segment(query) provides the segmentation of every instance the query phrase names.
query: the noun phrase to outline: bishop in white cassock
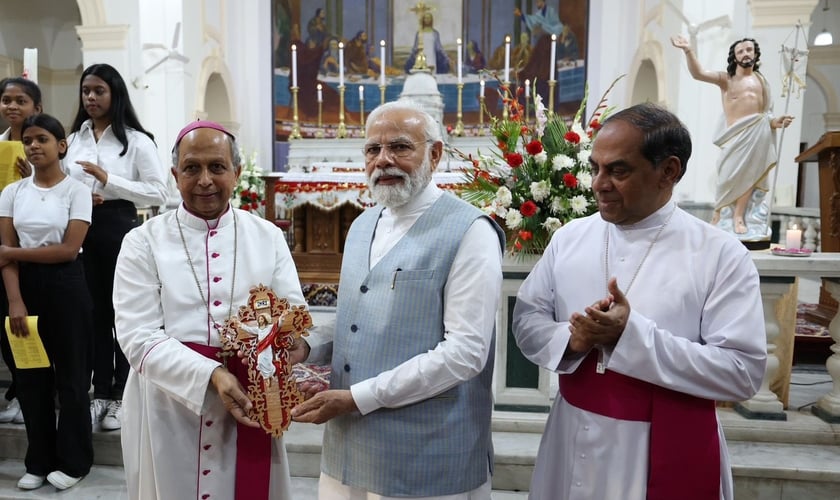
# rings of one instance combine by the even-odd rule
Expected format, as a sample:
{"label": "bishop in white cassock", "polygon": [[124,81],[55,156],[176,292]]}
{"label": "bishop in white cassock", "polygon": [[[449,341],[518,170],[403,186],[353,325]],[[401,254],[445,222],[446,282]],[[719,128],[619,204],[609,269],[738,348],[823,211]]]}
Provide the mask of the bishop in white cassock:
{"label": "bishop in white cassock", "polygon": [[[225,129],[211,122],[194,122],[181,131],[174,151],[178,162],[173,169],[184,202],[178,209],[153,218],[125,236],[116,270],[114,292],[117,338],[132,367],[124,395],[122,447],[130,499],[291,499],[289,470],[283,440],[271,438],[246,416],[251,405],[237,377],[230,373],[244,368],[237,358],[225,364],[219,356],[220,338],[216,325],[235,315],[240,305],[246,305],[251,287],[263,282],[293,305],[305,305],[294,263],[281,230],[265,220],[229,206],[229,200],[239,172],[235,141]],[[292,351],[292,363],[303,359]]]}

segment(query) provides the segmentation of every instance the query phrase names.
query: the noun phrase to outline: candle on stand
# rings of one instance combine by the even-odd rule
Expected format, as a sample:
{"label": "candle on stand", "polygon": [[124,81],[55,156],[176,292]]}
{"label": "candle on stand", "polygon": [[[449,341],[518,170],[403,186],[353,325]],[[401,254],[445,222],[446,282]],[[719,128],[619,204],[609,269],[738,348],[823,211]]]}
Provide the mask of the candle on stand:
{"label": "candle on stand", "polygon": [[510,36],[505,36],[505,55],[504,78],[505,83],[509,82],[510,62]]}
{"label": "candle on stand", "polygon": [[339,87],[344,87],[344,43],[340,41],[338,45],[339,51],[339,62],[338,60],[339,68]]}
{"label": "candle on stand", "polygon": [[480,96],[484,96],[485,94],[485,82],[482,75],[479,83],[480,85]]}
{"label": "candle on stand", "polygon": [[549,69],[549,80],[555,80],[556,58],[556,47],[557,37],[554,33],[551,36],[550,60]]}
{"label": "candle on stand", "polygon": [[385,85],[385,41],[381,39],[380,44],[380,85],[384,87]]}
{"label": "candle on stand", "polygon": [[23,59],[23,76],[34,83],[38,83],[38,48],[24,48]]}
{"label": "candle on stand", "polygon": [[463,84],[462,73],[462,42],[461,38],[457,38],[456,42],[457,46],[457,84]]}
{"label": "candle on stand", "polygon": [[364,99],[364,87],[363,85],[359,85],[359,97],[360,101],[363,101]]}
{"label": "candle on stand", "polygon": [[297,54],[296,45],[292,43],[291,48],[291,77],[292,87],[297,87]]}
{"label": "candle on stand", "polygon": [[785,241],[786,249],[793,250],[799,250],[801,247],[801,239],[802,231],[798,229],[788,229],[786,232],[786,237]]}
{"label": "candle on stand", "polygon": [[528,79],[526,79],[524,83],[525,86],[524,95],[526,99],[527,100],[530,96],[530,80]]}
{"label": "candle on stand", "polygon": [[316,88],[317,90],[317,102],[319,103],[323,102],[322,84],[318,83]]}

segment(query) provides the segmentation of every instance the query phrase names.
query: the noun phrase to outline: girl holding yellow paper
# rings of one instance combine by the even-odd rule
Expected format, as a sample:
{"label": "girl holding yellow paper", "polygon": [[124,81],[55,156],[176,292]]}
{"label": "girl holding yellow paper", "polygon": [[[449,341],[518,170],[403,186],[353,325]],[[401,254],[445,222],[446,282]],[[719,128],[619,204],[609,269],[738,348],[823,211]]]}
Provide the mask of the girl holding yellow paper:
{"label": "girl holding yellow paper", "polygon": [[[42,100],[40,88],[35,82],[21,77],[13,77],[0,80],[0,115],[10,125],[0,136],[0,140],[9,147],[0,148],[0,190],[12,181],[31,175],[31,168],[25,158],[25,154],[21,143],[21,128],[25,119],[32,115],[42,113]],[[0,423],[23,423],[23,416],[16,398],[15,363],[11,353],[5,328],[0,328],[0,353],[11,374],[11,382],[5,394],[6,406],[0,413]],[[0,283],[0,316],[7,317],[7,302],[4,289]]]}
{"label": "girl holding yellow paper", "polygon": [[[27,473],[17,482],[20,489],[37,489],[47,480],[58,489],[70,488],[88,473],[93,460],[87,374],[92,324],[92,304],[79,254],[91,220],[92,201],[89,189],[62,171],[60,161],[68,147],[63,127],[53,116],[38,114],[25,119],[21,131],[27,159],[33,166],[33,175],[6,186],[0,196],[0,264],[8,298],[10,334],[18,336],[32,335],[26,324],[27,316],[38,316],[38,332],[51,363],[47,368],[17,369],[18,400],[24,413],[28,444],[25,462]],[[56,393],[60,404],[57,428],[54,399]]]}

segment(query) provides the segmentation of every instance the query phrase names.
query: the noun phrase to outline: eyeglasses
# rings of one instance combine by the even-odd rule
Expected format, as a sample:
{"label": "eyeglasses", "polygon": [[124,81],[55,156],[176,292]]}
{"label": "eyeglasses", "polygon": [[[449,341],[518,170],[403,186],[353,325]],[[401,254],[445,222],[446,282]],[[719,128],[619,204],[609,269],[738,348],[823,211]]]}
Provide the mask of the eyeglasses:
{"label": "eyeglasses", "polygon": [[398,158],[403,158],[411,155],[416,150],[415,145],[432,142],[429,139],[421,141],[395,141],[385,144],[373,143],[365,145],[362,150],[367,161],[369,161],[378,157],[384,148],[387,155]]}

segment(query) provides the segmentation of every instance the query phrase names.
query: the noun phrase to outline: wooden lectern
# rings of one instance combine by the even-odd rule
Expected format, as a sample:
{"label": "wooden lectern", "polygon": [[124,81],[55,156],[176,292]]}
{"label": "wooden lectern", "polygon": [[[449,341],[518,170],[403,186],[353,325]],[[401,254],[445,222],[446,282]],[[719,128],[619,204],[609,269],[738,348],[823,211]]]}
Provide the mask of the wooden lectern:
{"label": "wooden lectern", "polygon": [[[800,154],[795,160],[800,163],[807,162],[818,162],[818,168],[821,228],[820,233],[822,252],[840,252],[840,131],[831,131],[825,133],[816,144]],[[824,282],[820,290],[819,307],[813,312],[806,315],[807,319],[827,327],[837,312],[838,304],[826,290]]]}

